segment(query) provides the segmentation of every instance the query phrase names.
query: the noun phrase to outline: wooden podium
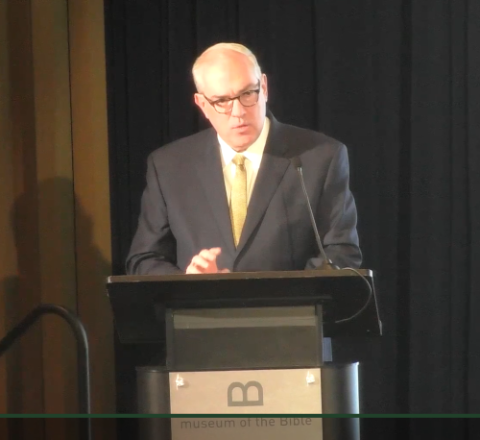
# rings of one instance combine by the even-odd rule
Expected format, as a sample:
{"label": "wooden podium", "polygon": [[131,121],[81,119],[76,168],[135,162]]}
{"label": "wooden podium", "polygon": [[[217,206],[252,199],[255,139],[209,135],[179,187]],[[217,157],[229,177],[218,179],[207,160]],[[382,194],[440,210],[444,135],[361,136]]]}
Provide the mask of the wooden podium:
{"label": "wooden podium", "polygon": [[317,418],[304,416],[310,414],[355,414],[360,412],[358,392],[358,363],[340,365],[324,361],[323,337],[336,338],[351,335],[368,337],[381,335],[372,271],[343,269],[330,271],[255,272],[206,275],[139,276],[118,276],[109,278],[107,288],[120,341],[135,344],[164,342],[166,346],[166,360],[164,365],[142,366],[137,367],[138,412],[145,414],[231,414],[252,416],[241,418],[203,418],[145,419],[142,424],[142,438],[148,439],[169,437],[175,440],[235,438],[287,438],[360,439],[358,418]]}

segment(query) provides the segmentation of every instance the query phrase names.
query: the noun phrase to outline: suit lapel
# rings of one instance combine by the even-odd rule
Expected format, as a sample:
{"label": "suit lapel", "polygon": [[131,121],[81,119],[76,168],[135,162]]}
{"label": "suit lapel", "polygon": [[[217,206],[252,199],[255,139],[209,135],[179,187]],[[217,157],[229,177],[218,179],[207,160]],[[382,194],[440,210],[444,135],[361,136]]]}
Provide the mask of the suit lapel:
{"label": "suit lapel", "polygon": [[269,116],[271,123],[270,130],[257,177],[247,211],[247,215],[239,243],[237,249],[237,254],[242,250],[253,232],[263,217],[272,197],[277,190],[285,172],[291,162],[283,156],[287,150],[287,146],[282,138],[280,125],[270,113]]}
{"label": "suit lapel", "polygon": [[219,145],[216,137],[212,137],[205,146],[201,147],[203,151],[200,155],[195,167],[198,174],[199,180],[202,184],[204,190],[214,218],[217,223],[229,252],[233,254],[235,249],[226,192]]}

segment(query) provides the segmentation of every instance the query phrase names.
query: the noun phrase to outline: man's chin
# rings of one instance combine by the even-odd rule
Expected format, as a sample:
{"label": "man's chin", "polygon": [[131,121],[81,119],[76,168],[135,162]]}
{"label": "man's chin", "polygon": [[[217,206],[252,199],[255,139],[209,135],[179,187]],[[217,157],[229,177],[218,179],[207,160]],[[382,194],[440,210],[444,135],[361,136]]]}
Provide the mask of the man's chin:
{"label": "man's chin", "polygon": [[243,135],[238,135],[234,137],[231,138],[231,142],[228,143],[235,151],[240,152],[247,150],[254,142],[256,138],[250,134],[247,134]]}
{"label": "man's chin", "polygon": [[239,153],[246,151],[253,143],[254,142],[249,142],[247,143],[241,144],[237,143],[233,144],[232,149]]}

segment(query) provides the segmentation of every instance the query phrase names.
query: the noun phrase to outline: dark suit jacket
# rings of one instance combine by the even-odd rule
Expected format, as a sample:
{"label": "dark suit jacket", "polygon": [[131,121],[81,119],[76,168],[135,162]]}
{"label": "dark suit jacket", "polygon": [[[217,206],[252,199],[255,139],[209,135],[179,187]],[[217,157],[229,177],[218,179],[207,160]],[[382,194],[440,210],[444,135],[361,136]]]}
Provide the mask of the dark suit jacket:
{"label": "dark suit jacket", "polygon": [[221,153],[216,133],[212,128],[176,141],[153,152],[148,158],[147,185],[142,197],[140,218],[126,264],[128,274],[167,274],[185,271],[193,256],[206,248],[219,247],[223,250],[217,260],[219,268],[227,268],[233,271],[300,270],[317,266],[322,262],[316,243],[298,174],[289,159],[295,156],[300,156],[307,189],[327,256],[340,267],[359,267],[361,259],[356,226],[357,217],[354,199],[349,189],[349,165],[346,147],[337,141],[320,133],[280,123],[270,114],[271,125],[261,164],[249,204],[247,215],[238,248],[234,246],[221,161]]}

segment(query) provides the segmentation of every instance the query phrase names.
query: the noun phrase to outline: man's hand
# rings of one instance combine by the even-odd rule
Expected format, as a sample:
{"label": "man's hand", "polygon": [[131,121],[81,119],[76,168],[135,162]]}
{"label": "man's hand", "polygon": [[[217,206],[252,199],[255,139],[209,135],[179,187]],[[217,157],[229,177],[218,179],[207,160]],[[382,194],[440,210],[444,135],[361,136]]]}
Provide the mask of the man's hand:
{"label": "man's hand", "polygon": [[216,247],[218,248],[204,249],[198,254],[193,257],[190,264],[186,270],[186,274],[197,274],[220,273],[226,273],[231,272],[227,269],[218,270],[216,261],[217,257],[221,252],[221,248]]}

